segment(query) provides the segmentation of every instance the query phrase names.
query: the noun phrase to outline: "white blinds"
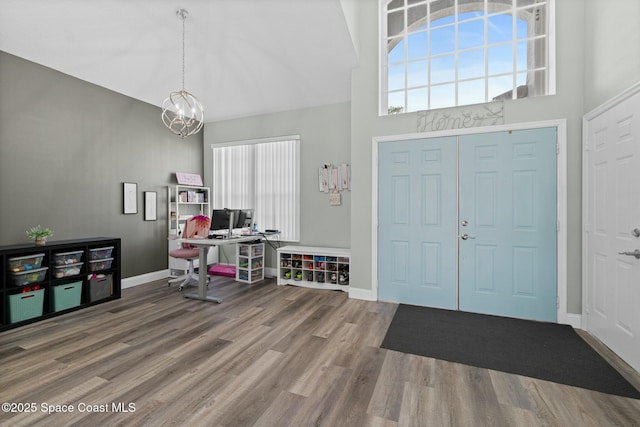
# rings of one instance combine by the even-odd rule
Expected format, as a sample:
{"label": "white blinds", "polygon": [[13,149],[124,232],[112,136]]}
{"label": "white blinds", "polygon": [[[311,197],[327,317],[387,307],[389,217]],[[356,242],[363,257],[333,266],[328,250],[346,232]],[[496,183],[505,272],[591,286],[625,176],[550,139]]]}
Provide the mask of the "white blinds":
{"label": "white blinds", "polygon": [[238,145],[213,149],[213,184],[211,200],[213,209],[221,209],[225,208],[234,209],[245,209],[254,208],[255,204],[254,193],[254,161],[253,146],[247,145]]}
{"label": "white blinds", "polygon": [[256,218],[260,218],[265,229],[270,228],[282,230],[281,239],[285,241],[299,241],[299,205],[300,195],[299,172],[299,140],[288,140],[255,145],[255,170]]}
{"label": "white blinds", "polygon": [[213,171],[212,202],[213,208],[254,209],[254,221],[261,230],[270,229],[277,229],[281,231],[280,239],[284,241],[299,241],[300,231],[300,186],[299,182],[300,170],[299,162],[300,142],[299,137],[288,137],[281,139],[273,139],[257,141],[247,141],[225,146],[212,145],[213,153]]}

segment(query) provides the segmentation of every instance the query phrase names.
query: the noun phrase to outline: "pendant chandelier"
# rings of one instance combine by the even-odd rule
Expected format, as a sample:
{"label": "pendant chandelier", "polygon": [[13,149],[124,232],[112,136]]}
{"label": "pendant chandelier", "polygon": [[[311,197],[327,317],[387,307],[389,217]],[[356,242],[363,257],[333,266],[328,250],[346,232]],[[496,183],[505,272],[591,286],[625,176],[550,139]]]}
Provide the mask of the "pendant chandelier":
{"label": "pendant chandelier", "polygon": [[182,90],[176,92],[172,92],[163,102],[162,107],[162,121],[169,130],[175,134],[183,138],[197,133],[202,129],[204,122],[204,112],[203,107],[199,100],[193,95],[185,90],[184,86],[185,68],[185,21],[189,14],[187,10],[183,9],[179,9],[176,13],[182,20]]}

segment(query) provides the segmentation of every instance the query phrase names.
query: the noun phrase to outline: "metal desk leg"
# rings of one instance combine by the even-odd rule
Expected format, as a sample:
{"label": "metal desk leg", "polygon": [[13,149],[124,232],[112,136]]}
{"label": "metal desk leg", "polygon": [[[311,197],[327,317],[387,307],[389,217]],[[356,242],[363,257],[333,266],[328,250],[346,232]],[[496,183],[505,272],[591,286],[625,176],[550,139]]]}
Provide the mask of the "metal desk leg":
{"label": "metal desk leg", "polygon": [[192,294],[194,293],[184,295],[185,298],[195,299],[205,301],[220,303],[223,301],[219,298],[211,297],[207,296],[207,259],[208,255],[209,247],[208,245],[202,245],[199,249],[199,279],[198,294]]}

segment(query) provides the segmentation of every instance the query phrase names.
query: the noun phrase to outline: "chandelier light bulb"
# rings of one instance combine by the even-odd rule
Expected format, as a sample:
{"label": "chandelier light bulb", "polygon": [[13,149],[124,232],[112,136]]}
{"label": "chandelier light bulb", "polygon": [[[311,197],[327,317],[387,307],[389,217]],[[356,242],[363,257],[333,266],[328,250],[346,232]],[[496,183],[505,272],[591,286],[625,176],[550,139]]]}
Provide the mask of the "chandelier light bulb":
{"label": "chandelier light bulb", "polygon": [[[196,97],[184,90],[177,92],[172,92],[168,98],[167,97],[163,103],[162,119],[165,125],[175,134],[184,138],[197,133],[202,129],[204,122],[204,118],[203,107]],[[184,109],[181,105],[187,106]],[[190,112],[190,114],[185,114],[185,112]]]}

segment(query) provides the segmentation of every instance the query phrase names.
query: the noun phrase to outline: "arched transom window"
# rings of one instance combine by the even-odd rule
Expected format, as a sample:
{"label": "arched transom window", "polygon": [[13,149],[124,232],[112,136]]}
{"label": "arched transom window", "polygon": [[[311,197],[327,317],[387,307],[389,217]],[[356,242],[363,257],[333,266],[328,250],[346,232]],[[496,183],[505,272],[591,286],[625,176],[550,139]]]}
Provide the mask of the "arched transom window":
{"label": "arched transom window", "polygon": [[380,115],[474,104],[503,99],[513,99],[555,94],[553,22],[554,0],[381,0],[381,70]]}

